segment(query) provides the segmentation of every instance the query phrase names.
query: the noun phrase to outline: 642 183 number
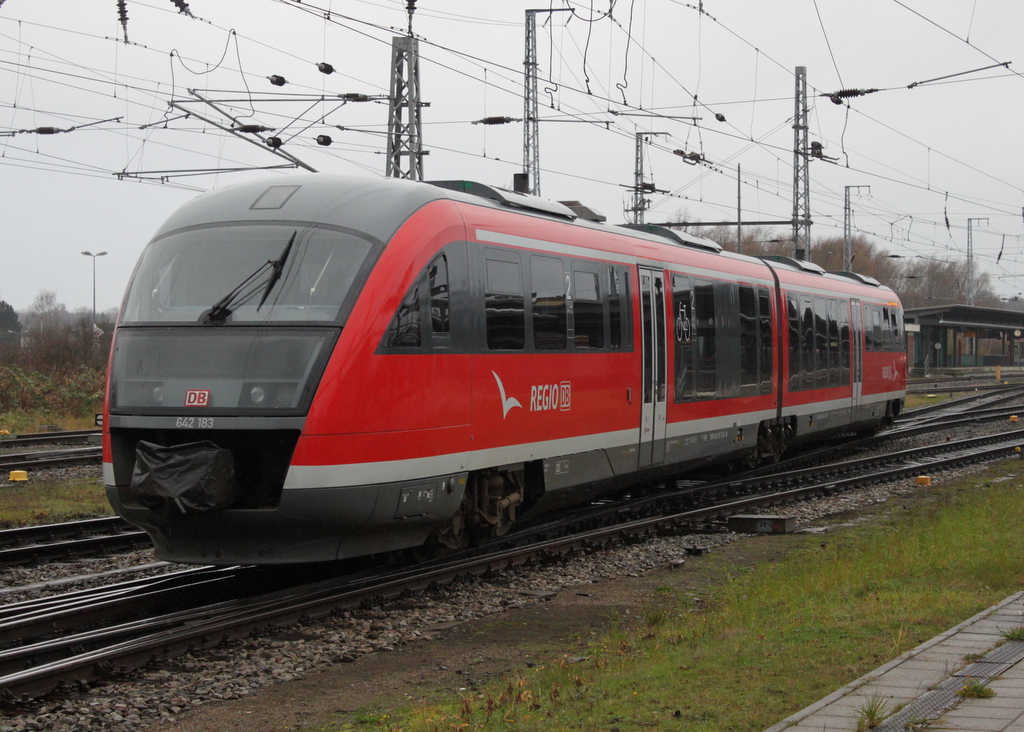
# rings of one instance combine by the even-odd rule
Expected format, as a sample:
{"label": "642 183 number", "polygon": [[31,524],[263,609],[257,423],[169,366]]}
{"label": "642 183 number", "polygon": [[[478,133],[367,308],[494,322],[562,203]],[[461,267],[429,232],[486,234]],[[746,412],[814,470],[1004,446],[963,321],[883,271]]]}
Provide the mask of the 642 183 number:
{"label": "642 183 number", "polygon": [[213,428],[215,420],[211,417],[180,417],[175,419],[175,427],[187,429],[191,428],[208,429]]}

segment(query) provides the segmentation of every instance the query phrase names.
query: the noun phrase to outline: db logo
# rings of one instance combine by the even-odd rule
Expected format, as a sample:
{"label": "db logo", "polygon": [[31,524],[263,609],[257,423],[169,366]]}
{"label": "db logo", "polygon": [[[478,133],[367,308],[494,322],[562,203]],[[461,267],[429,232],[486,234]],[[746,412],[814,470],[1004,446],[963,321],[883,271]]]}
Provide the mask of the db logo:
{"label": "db logo", "polygon": [[188,407],[203,407],[208,406],[210,398],[210,390],[199,390],[191,389],[185,391],[185,400],[184,405]]}

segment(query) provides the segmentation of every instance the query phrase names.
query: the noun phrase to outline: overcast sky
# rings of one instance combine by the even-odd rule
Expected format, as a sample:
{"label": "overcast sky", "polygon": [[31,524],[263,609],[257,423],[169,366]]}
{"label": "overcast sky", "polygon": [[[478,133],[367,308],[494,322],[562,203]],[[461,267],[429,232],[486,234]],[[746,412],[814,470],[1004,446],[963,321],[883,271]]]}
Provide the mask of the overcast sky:
{"label": "overcast sky", "polygon": [[[420,41],[426,179],[471,179],[507,187],[522,165],[523,129],[519,121],[497,127],[471,123],[486,116],[523,117],[524,9],[544,7],[573,9],[539,16],[541,190],[545,198],[582,200],[619,223],[633,182],[637,131],[664,133],[643,151],[647,177],[658,189],[646,220],[735,220],[739,164],[744,220],[789,220],[792,215],[794,68],[806,65],[810,100],[810,138],[823,144],[826,160],[811,161],[812,238],[842,234],[844,186],[870,186],[853,195],[854,227],[894,254],[907,257],[964,257],[968,218],[976,218],[973,241],[978,264],[1005,297],[1023,291],[1024,137],[1020,133],[1024,95],[1024,2],[1010,0],[703,0],[630,0],[419,0],[412,26]],[[294,170],[246,170],[285,163],[265,149],[217,129],[232,122],[273,126],[291,154],[321,172],[382,175],[388,107],[384,101],[341,104],[336,95],[353,92],[387,97],[392,37],[406,29],[405,0],[188,0],[192,18],[178,13],[172,0],[128,0],[127,39],[111,0],[7,0],[0,5],[0,298],[24,310],[41,290],[51,290],[71,309],[92,306],[92,262],[80,252],[109,252],[97,260],[97,309],[116,308],[141,250],[162,221],[182,203],[201,192],[262,176],[287,177]],[[839,105],[820,95],[842,89],[879,89]],[[674,150],[700,154],[704,163],[688,165]],[[43,135],[31,131],[43,126],[72,131]],[[315,65],[325,60],[337,70],[326,76]],[[317,146],[316,135],[330,134],[330,147]],[[284,87],[271,86],[267,76],[286,77]]]}

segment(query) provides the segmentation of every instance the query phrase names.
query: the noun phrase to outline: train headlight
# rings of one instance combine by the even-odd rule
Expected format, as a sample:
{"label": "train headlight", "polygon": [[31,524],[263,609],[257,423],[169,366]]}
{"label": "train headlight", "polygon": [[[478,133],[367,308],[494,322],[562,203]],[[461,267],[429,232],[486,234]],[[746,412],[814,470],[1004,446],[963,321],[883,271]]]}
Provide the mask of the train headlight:
{"label": "train headlight", "polygon": [[164,398],[162,386],[154,386],[151,392],[152,401],[156,404],[162,404]]}
{"label": "train headlight", "polygon": [[251,382],[243,383],[239,399],[239,408],[267,410],[292,409],[296,407],[296,403],[299,396],[298,386],[297,382],[269,380],[271,381]]}

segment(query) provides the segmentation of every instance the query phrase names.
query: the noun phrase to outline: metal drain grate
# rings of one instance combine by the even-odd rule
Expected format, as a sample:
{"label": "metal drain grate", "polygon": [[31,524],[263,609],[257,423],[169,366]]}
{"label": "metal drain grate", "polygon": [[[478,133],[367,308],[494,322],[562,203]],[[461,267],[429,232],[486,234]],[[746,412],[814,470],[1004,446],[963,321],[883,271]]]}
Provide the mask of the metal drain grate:
{"label": "metal drain grate", "polygon": [[990,652],[982,659],[971,664],[957,672],[933,690],[928,692],[876,727],[877,732],[904,732],[907,722],[920,722],[936,719],[960,700],[957,691],[963,687],[964,679],[971,678],[984,683],[1004,672],[1024,658],[1024,641],[1009,641]]}

